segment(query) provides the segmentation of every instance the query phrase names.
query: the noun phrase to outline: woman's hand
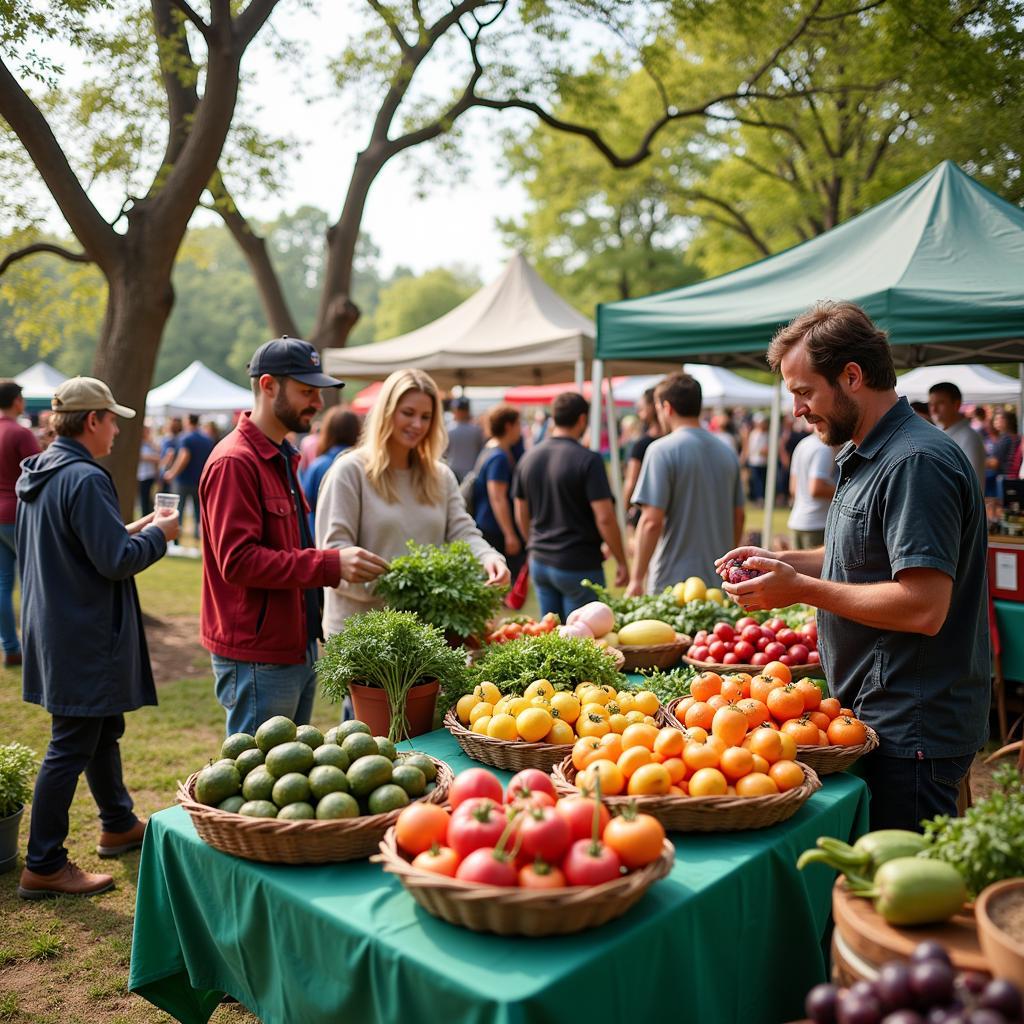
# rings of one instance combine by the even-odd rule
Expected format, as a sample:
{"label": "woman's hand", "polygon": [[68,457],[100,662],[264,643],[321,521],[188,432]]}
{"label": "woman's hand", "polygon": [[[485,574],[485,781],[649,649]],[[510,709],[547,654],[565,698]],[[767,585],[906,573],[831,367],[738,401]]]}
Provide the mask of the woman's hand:
{"label": "woman's hand", "polygon": [[504,559],[498,554],[483,556],[481,563],[487,575],[486,585],[494,587],[507,586],[510,582],[510,571]]}
{"label": "woman's hand", "polygon": [[388,571],[389,566],[387,562],[377,554],[360,547],[349,547],[339,549],[342,579],[351,583],[368,583]]}

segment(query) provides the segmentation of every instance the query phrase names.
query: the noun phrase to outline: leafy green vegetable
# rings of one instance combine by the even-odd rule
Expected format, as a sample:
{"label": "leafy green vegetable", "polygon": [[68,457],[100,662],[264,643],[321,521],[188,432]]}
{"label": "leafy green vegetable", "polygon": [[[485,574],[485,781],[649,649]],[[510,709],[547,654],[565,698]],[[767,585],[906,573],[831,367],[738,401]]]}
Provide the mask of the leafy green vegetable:
{"label": "leafy green vegetable", "polygon": [[383,609],[349,617],[343,630],[329,638],[317,666],[322,692],[331,700],[338,701],[348,694],[351,682],[382,688],[387,694],[391,715],[389,738],[397,741],[405,732],[404,705],[409,691],[415,684],[437,679],[443,691],[462,691],[467,675],[465,651],[448,646],[441,629],[421,622],[414,613]]}
{"label": "leafy green vegetable", "polygon": [[409,553],[393,560],[389,571],[377,581],[376,592],[390,608],[415,612],[423,620],[462,639],[473,636],[482,637],[486,634],[488,623],[500,610],[504,589],[486,586],[486,576],[468,544],[462,541],[440,547],[419,545],[410,540],[407,545]]}
{"label": "leafy green vegetable", "polygon": [[12,743],[0,746],[0,819],[13,814],[32,797],[32,778],[38,767],[38,760],[34,751],[20,743]]}
{"label": "leafy green vegetable", "polygon": [[1002,764],[993,775],[997,788],[990,796],[969,808],[963,817],[955,818],[942,815],[924,823],[924,834],[933,844],[921,855],[951,863],[963,877],[970,896],[975,897],[987,886],[1003,879],[1024,875],[1024,783],[1014,765]]}
{"label": "leafy green vegetable", "polygon": [[702,671],[694,666],[682,665],[669,671],[653,670],[644,674],[646,678],[641,687],[650,690],[656,694],[663,705],[676,698],[690,695],[690,687],[693,680]]}

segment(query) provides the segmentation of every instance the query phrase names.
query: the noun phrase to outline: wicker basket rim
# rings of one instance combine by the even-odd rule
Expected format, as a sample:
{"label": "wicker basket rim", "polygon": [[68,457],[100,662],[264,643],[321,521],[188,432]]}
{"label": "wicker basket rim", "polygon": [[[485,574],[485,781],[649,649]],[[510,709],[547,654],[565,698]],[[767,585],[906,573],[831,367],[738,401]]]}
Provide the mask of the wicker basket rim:
{"label": "wicker basket rim", "polygon": [[[682,660],[691,666],[705,670],[731,674],[745,672],[751,674],[757,674],[765,667],[748,664],[729,664],[705,662],[700,662],[690,658],[684,654]],[[820,663],[804,663],[806,664],[789,666],[791,671],[808,672],[812,670],[821,668]]]}
{"label": "wicker basket rim", "polygon": [[852,753],[856,752],[861,755],[871,752],[879,745],[879,739],[876,731],[866,724],[867,738],[863,744],[849,745],[830,744],[822,745],[797,745],[798,754],[802,753],[814,753],[829,754]]}

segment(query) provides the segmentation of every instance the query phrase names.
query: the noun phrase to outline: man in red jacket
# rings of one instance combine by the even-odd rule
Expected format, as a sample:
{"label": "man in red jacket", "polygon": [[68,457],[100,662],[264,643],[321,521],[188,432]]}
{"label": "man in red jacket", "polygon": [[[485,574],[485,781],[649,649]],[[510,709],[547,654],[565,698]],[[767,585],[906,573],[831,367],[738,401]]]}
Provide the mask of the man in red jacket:
{"label": "man in red jacket", "polygon": [[344,385],[322,372],[317,350],[307,342],[285,337],[262,344],[248,365],[255,397],[253,413],[243,413],[236,429],[217,445],[205,466],[200,483],[200,502],[204,543],[201,642],[211,652],[217,698],[227,713],[227,734],[250,733],[270,717],[283,714],[300,724],[309,722],[315,693],[315,668],[321,631],[323,588],[340,582],[369,582],[388,569],[385,560],[363,548],[315,549],[308,527],[308,506],[297,480],[298,452],[286,439],[288,431],[305,432],[323,404],[319,389]]}

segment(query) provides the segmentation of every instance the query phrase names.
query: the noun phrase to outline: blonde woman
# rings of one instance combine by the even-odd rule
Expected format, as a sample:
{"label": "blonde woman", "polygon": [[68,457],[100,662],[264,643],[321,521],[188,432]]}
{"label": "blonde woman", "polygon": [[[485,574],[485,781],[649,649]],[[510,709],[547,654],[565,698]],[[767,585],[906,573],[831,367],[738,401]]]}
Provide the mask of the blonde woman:
{"label": "blonde woman", "polygon": [[[357,544],[389,561],[405,552],[407,540],[436,545],[462,540],[467,541],[487,574],[489,585],[507,585],[510,573],[503,557],[486,542],[467,511],[454,474],[440,459],[447,445],[440,398],[435,382],[423,371],[412,369],[394,372],[384,383],[357,448],[338,457],[321,484],[315,520],[317,547],[345,548]],[[366,585],[343,583],[325,593],[324,636],[338,632],[349,616],[383,604]]]}

